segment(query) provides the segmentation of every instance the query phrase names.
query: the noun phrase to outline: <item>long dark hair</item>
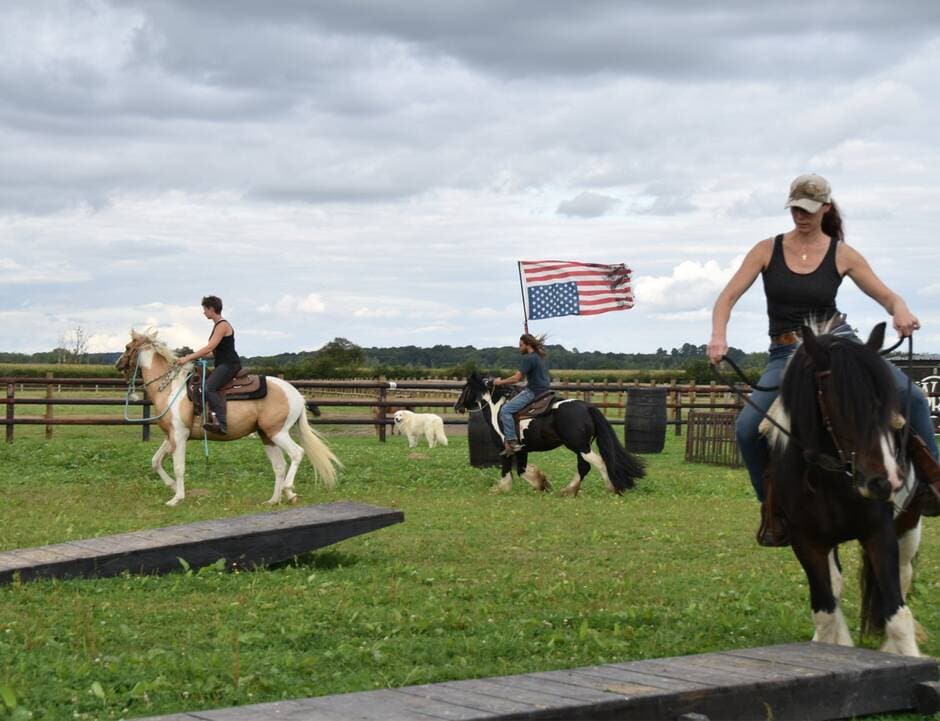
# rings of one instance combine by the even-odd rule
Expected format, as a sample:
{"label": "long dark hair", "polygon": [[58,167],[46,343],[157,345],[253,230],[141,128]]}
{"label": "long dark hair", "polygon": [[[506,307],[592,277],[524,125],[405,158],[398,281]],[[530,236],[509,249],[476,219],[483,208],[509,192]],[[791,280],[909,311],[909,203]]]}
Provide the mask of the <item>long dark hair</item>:
{"label": "long dark hair", "polygon": [[844,236],[843,221],[838,207],[834,200],[830,200],[831,207],[824,215],[821,222],[821,229],[826,235],[839,241],[844,241]]}
{"label": "long dark hair", "polygon": [[520,336],[520,341],[532,348],[539,356],[543,358],[546,357],[546,351],[544,342],[547,336],[544,334],[537,337],[528,333],[525,333]]}

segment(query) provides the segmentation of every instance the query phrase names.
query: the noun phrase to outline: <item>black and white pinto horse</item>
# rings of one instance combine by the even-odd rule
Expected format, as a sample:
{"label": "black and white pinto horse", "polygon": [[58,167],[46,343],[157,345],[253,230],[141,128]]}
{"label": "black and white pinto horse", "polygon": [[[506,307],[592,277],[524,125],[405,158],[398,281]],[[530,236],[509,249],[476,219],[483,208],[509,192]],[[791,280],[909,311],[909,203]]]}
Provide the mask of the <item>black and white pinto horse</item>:
{"label": "black and white pinto horse", "polygon": [[884,632],[883,651],[919,657],[914,618],[904,601],[912,581],[912,561],[919,547],[921,532],[920,496],[912,493],[915,480],[904,453],[898,453],[901,438],[898,394],[889,368],[879,352],[884,340],[885,323],[876,326],[865,344],[828,334],[816,335],[804,325],[802,345],[791,358],[782,379],[779,403],[770,414],[784,430],[770,426],[772,489],[776,511],[787,520],[792,549],[807,575],[815,630],[814,641],[851,646],[852,639],[839,605],[842,583],[837,551],[839,543],[856,539],[862,548],[862,632]]}
{"label": "black and white pinto horse", "polygon": [[[533,464],[528,464],[528,453],[552,450],[562,445],[577,454],[577,472],[574,478],[562,491],[563,495],[576,496],[584,478],[593,466],[598,470],[610,491],[617,494],[634,487],[637,479],[646,475],[643,462],[625,450],[609,422],[598,409],[583,401],[571,399],[554,400],[550,412],[535,418],[523,420],[520,429],[520,439],[525,449],[502,461],[501,478],[492,490],[508,492],[512,485],[512,464],[515,459],[517,474],[538,491],[550,490],[545,475]],[[498,419],[499,410],[511,395],[502,387],[493,388],[475,371],[468,378],[454,407],[458,413],[479,409],[502,442],[504,435]],[[598,452],[593,451],[592,444],[596,439]]]}

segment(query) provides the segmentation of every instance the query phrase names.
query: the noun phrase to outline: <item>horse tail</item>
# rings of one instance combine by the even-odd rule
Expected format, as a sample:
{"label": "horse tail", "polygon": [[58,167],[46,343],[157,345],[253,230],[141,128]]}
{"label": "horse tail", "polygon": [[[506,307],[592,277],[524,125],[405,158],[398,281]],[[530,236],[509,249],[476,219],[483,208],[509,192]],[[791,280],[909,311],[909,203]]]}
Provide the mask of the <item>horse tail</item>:
{"label": "horse tail", "polygon": [[884,632],[886,623],[883,612],[883,605],[881,601],[881,595],[875,575],[873,565],[863,549],[861,553],[862,561],[862,568],[859,579],[861,600],[860,609],[861,636],[879,636]]}
{"label": "horse tail", "polygon": [[621,443],[610,423],[600,410],[593,406],[588,406],[589,412],[595,428],[595,436],[601,456],[607,468],[608,475],[613,486],[618,494],[635,486],[636,479],[645,477],[645,466],[642,460],[627,451]]}
{"label": "horse tail", "polygon": [[335,487],[336,481],[336,470],[343,465],[318,433],[311,426],[305,413],[302,409],[298,421],[301,442],[307,457],[313,466],[317,474],[323,481],[326,488],[331,489]]}

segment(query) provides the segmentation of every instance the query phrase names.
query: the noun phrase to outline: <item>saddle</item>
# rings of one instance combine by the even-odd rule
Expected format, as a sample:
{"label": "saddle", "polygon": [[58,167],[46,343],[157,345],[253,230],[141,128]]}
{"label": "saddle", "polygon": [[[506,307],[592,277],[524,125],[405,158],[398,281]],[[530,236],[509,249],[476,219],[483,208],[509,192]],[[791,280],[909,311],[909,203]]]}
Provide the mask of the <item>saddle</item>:
{"label": "saddle", "polygon": [[517,437],[521,437],[521,425],[522,421],[529,420],[540,416],[547,415],[552,409],[555,401],[559,399],[555,391],[549,390],[538,395],[528,404],[512,415],[516,425]]}
{"label": "saddle", "polygon": [[[235,377],[218,390],[223,403],[229,400],[251,400],[265,397],[267,393],[267,385],[266,376],[261,375],[249,374],[247,369],[242,368],[236,373]],[[202,378],[201,374],[194,373],[187,382],[187,398],[193,402],[195,416],[200,415],[203,407]]]}

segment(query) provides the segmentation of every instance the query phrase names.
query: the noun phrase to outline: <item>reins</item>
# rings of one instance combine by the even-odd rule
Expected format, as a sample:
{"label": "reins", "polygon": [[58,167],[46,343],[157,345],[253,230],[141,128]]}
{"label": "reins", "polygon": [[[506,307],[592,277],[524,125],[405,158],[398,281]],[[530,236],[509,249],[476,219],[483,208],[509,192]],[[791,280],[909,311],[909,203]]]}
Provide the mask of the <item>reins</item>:
{"label": "reins", "polygon": [[[765,411],[759,407],[733,383],[726,378],[714,363],[711,367],[714,374],[743,402],[749,405],[764,419],[773,425],[801,450],[803,459],[808,463],[830,472],[843,473],[851,478],[855,478],[856,451],[852,451],[849,457],[842,448],[835,435],[823,393],[822,387],[832,371],[817,371],[815,375],[817,380],[817,401],[825,427],[839,455],[838,460],[830,455],[809,449],[795,437],[789,429],[785,428]],[[910,430],[910,412],[913,380],[911,374],[913,365],[912,336],[906,336],[908,343],[908,387],[904,429],[896,453],[897,460],[901,458],[909,440]],[[771,392],[779,390],[780,386],[767,387],[749,382],[743,372],[732,359],[725,354],[721,360],[726,361],[745,384],[758,391]],[[904,342],[906,337],[901,337],[895,344],[878,352],[884,357],[896,349]]]}

